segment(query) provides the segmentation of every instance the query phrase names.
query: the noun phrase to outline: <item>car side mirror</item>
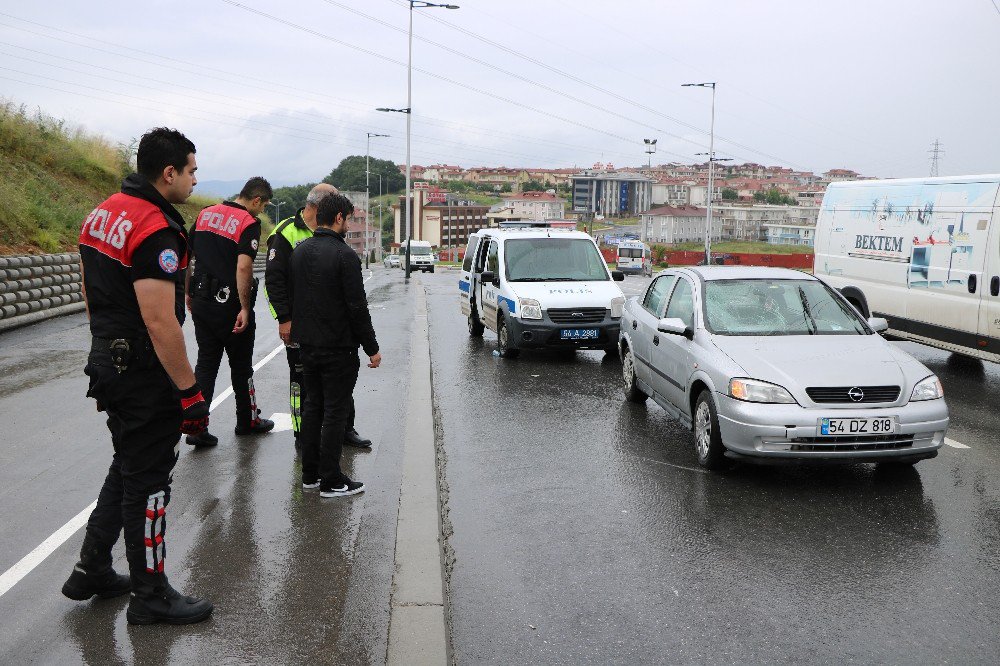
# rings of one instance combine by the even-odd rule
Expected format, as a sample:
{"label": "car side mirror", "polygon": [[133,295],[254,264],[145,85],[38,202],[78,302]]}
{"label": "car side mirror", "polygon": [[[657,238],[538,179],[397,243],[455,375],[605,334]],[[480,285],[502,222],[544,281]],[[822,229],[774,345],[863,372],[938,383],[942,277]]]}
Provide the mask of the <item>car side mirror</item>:
{"label": "car side mirror", "polygon": [[688,327],[682,319],[678,318],[661,318],[657,324],[657,330],[660,332],[675,335],[680,335],[689,339],[693,339],[693,330]]}
{"label": "car side mirror", "polygon": [[887,320],[883,318],[873,317],[867,320],[868,325],[874,332],[879,333],[883,332],[888,330],[889,326]]}
{"label": "car side mirror", "polygon": [[626,275],[622,271],[616,270],[612,270],[611,273],[612,279],[615,281],[624,281]]}
{"label": "car side mirror", "polygon": [[498,287],[499,285],[499,278],[495,272],[491,271],[484,271],[481,275],[482,282],[491,284]]}

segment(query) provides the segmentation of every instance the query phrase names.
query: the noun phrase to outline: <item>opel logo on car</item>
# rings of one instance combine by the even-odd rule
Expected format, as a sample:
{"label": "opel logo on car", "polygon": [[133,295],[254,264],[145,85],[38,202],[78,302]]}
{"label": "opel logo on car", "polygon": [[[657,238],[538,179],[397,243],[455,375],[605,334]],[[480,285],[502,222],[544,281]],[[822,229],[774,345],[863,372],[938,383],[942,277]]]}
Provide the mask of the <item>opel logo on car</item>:
{"label": "opel logo on car", "polygon": [[582,312],[572,312],[571,316],[575,318],[583,318],[583,316],[584,316]]}
{"label": "opel logo on car", "polygon": [[857,402],[862,401],[864,397],[864,393],[859,387],[854,387],[848,390],[848,395],[852,401]]}

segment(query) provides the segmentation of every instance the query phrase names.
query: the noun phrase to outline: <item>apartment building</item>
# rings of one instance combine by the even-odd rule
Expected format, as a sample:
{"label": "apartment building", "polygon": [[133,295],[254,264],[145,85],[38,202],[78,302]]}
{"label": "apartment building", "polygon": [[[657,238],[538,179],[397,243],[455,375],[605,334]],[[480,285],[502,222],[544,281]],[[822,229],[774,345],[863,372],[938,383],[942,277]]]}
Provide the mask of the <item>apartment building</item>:
{"label": "apartment building", "polygon": [[573,211],[580,213],[590,213],[608,216],[622,216],[637,215],[651,207],[653,180],[640,174],[620,171],[606,171],[586,170],[572,176]]}
{"label": "apartment building", "polygon": [[[413,220],[412,237],[416,240],[425,240],[435,247],[460,247],[466,245],[470,234],[488,226],[487,214],[489,210],[488,206],[473,204],[451,204],[447,201],[430,203],[427,199],[425,190],[413,190]],[[401,196],[393,207],[394,221],[394,242],[399,245],[406,237],[405,196]]]}
{"label": "apartment building", "polygon": [[565,201],[554,194],[544,192],[531,191],[505,197],[501,204],[501,208],[510,209],[512,215],[521,219],[534,220],[564,219],[565,215]]}
{"label": "apartment building", "polygon": [[[643,212],[640,216],[640,238],[647,243],[684,243],[704,240],[707,222],[707,208],[693,206],[661,206]],[[713,241],[721,240],[721,221],[713,216],[712,232],[711,236]]]}

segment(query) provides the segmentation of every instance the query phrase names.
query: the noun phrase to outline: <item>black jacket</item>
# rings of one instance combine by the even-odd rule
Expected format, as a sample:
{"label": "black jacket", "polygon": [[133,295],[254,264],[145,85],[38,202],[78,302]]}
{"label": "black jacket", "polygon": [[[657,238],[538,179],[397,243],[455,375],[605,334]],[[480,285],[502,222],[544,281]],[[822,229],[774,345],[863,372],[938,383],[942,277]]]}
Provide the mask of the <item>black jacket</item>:
{"label": "black jacket", "polygon": [[363,283],[360,257],[346,243],[343,236],[328,228],[318,227],[313,236],[299,243],[292,253],[290,266],[291,280],[289,281],[293,340],[305,346],[332,349],[357,349],[360,345],[369,357],[379,352],[379,348],[372,324]]}

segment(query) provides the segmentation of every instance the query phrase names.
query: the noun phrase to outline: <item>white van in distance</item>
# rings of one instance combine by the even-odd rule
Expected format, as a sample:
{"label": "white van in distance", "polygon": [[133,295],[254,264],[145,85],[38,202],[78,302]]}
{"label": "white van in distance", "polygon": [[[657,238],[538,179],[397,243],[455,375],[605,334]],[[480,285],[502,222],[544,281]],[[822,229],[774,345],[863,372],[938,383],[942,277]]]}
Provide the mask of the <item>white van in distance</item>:
{"label": "white van in distance", "polygon": [[467,318],[470,335],[479,337],[486,327],[496,332],[500,356],[515,359],[523,348],[600,349],[617,356],[617,343],[625,299],[615,282],[624,279],[622,272],[609,270],[593,239],[581,231],[546,228],[538,223],[477,231],[470,236],[459,283],[461,311]]}
{"label": "white van in distance", "polygon": [[623,273],[652,276],[652,263],[650,247],[641,241],[623,241],[617,245],[617,269]]}
{"label": "white van in distance", "polygon": [[825,193],[816,229],[814,274],[842,292],[864,317],[884,317],[889,323],[888,335],[983,359],[1000,362],[1000,200],[1000,175],[844,182],[832,183]]}
{"label": "white van in distance", "polygon": [[407,245],[409,245],[410,251],[410,268],[411,272],[417,270],[434,273],[435,259],[432,250],[432,246],[428,241],[420,240],[407,240],[402,243],[399,250],[401,264],[401,268],[405,269]]}

